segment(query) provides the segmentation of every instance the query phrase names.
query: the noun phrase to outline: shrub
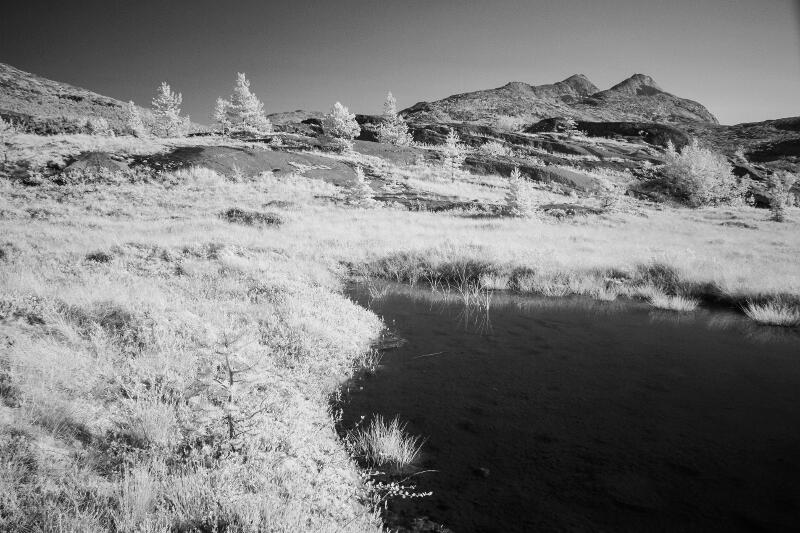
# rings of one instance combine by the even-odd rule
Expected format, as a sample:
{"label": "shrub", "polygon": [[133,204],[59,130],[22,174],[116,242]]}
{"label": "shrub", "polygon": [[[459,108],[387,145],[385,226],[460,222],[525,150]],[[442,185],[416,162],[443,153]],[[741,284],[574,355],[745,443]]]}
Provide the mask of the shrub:
{"label": "shrub", "polygon": [[94,135],[113,136],[114,132],[110,127],[108,121],[102,117],[87,117],[84,122],[84,127],[89,134]]}
{"label": "shrub", "polygon": [[513,155],[513,151],[505,145],[498,141],[494,140],[486,143],[482,145],[479,149],[482,152],[488,155],[495,156],[509,156]]}
{"label": "shrub", "polygon": [[356,136],[360,134],[360,127],[355,118],[355,114],[350,113],[347,107],[343,106],[340,102],[336,102],[329,113],[325,115],[322,121],[322,128],[325,135],[333,140],[342,150],[347,151],[352,150],[352,141]]}
{"label": "shrub", "polygon": [[695,139],[678,153],[670,140],[667,145],[666,163],[662,169],[666,185],[671,189],[674,194],[682,199],[691,206],[713,205],[729,203],[742,197],[745,190],[732,173],[732,166],[725,157],[699,145],[698,141]]}
{"label": "shrub", "polygon": [[519,168],[515,167],[512,171],[509,177],[509,189],[505,198],[505,210],[508,215],[514,217],[530,217],[534,211],[534,205],[529,185],[521,176]]}
{"label": "shrub", "polygon": [[797,180],[798,177],[788,172],[783,172],[779,171],[774,173],[768,177],[768,193],[771,216],[771,220],[778,222],[784,222],[786,219],[786,208],[793,204],[793,197],[790,191],[792,187]]}
{"label": "shrub", "polygon": [[521,117],[515,117],[506,115],[502,115],[497,118],[495,125],[496,129],[512,132],[517,132],[522,130],[525,125],[525,120]]}
{"label": "shrub", "polygon": [[220,213],[220,217],[229,222],[234,223],[251,226],[256,225],[261,225],[278,226],[284,223],[283,218],[279,215],[274,213],[243,210],[239,208],[230,208]]}
{"label": "shrub", "polygon": [[383,120],[378,129],[378,138],[379,142],[401,146],[407,146],[411,144],[413,139],[403,118],[398,115],[396,105],[396,100],[390,91],[385,98]]}

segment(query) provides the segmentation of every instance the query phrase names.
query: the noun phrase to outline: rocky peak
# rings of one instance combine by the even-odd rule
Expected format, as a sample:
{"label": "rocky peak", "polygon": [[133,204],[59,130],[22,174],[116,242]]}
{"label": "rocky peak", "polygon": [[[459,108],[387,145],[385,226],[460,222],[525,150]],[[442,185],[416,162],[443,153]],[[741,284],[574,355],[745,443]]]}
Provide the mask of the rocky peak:
{"label": "rocky peak", "polygon": [[663,92],[661,88],[652,77],[642,74],[637,73],[610,88],[608,91],[630,95],[648,95]]}
{"label": "rocky peak", "polygon": [[582,96],[588,96],[599,91],[598,87],[593,84],[584,74],[575,74],[558,83],[570,86],[576,93]]}

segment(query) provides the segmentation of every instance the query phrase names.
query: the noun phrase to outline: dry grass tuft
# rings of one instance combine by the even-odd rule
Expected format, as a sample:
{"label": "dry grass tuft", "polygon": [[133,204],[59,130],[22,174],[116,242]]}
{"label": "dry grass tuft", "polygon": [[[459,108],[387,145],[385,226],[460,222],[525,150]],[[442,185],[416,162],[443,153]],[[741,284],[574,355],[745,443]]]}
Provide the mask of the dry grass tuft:
{"label": "dry grass tuft", "polygon": [[761,324],[773,326],[790,327],[795,327],[800,326],[800,309],[791,305],[774,302],[763,304],[759,304],[749,301],[744,308],[745,314],[751,319]]}
{"label": "dry grass tuft", "polygon": [[682,312],[688,312],[693,311],[699,306],[699,300],[692,298],[679,295],[667,295],[663,293],[656,292],[649,297],[649,301],[652,306],[659,309]]}
{"label": "dry grass tuft", "polygon": [[353,432],[350,437],[352,448],[355,454],[366,459],[370,464],[380,467],[388,466],[397,470],[401,470],[411,465],[417,457],[421,449],[423,442],[421,438],[407,434],[405,430],[406,424],[400,422],[397,417],[387,422],[379,415],[374,418],[366,429],[358,429]]}

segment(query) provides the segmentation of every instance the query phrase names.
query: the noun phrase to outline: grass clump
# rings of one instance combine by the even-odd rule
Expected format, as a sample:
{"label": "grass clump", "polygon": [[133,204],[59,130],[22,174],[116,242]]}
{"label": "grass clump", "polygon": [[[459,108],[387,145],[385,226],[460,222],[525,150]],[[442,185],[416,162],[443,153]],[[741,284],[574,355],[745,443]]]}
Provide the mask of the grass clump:
{"label": "grass clump", "polygon": [[662,293],[656,292],[649,297],[649,301],[652,306],[660,309],[681,312],[687,312],[694,311],[699,304],[699,300],[692,298],[679,295],[667,295]]}
{"label": "grass clump", "polygon": [[250,226],[281,226],[284,222],[282,217],[276,213],[252,211],[239,208],[230,208],[220,213],[220,217],[229,222]]}
{"label": "grass clump", "polygon": [[777,302],[770,302],[763,304],[758,304],[752,301],[748,301],[744,308],[744,312],[749,318],[758,323],[765,325],[785,327],[795,327],[800,326],[800,309],[790,305]]}
{"label": "grass clump", "polygon": [[413,436],[406,433],[406,424],[400,422],[397,416],[388,422],[379,414],[371,422],[368,427],[357,429],[351,436],[352,449],[355,454],[367,460],[370,464],[380,467],[390,467],[396,470],[401,470],[411,465],[419,455],[423,442],[420,437]]}

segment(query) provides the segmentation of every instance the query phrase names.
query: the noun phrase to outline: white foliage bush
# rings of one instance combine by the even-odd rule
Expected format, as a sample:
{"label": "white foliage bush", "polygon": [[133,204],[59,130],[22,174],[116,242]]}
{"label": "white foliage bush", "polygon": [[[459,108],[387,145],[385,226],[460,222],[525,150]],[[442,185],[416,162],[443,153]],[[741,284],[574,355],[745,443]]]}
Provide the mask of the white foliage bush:
{"label": "white foliage bush", "polygon": [[494,140],[486,143],[482,145],[479,149],[482,153],[493,156],[512,156],[514,151],[499,141]]}
{"label": "white foliage bush", "polygon": [[328,114],[325,115],[322,121],[322,125],[323,133],[342,149],[348,151],[352,149],[352,141],[356,136],[360,134],[360,127],[355,118],[355,114],[350,113],[348,108],[337,101]]}
{"label": "white foliage bush", "polygon": [[413,139],[403,118],[398,115],[396,104],[396,100],[390,91],[387,95],[384,106],[383,122],[379,125],[378,132],[378,142],[402,146],[412,145]]}
{"label": "white foliage bush", "polygon": [[87,117],[84,122],[84,128],[92,135],[111,136],[115,135],[106,118],[100,117]]}
{"label": "white foliage bush", "polygon": [[260,134],[267,134],[272,132],[272,125],[266,116],[263,104],[250,90],[250,83],[245,73],[237,73],[237,77],[233,91],[229,99],[225,100],[221,98],[217,99],[213,115],[214,120],[224,133],[229,131],[233,133]]}
{"label": "white foliage bush", "polygon": [[502,130],[510,132],[519,132],[524,128],[525,124],[525,120],[521,117],[517,117],[506,115],[502,115],[497,118],[495,124],[496,128]]}
{"label": "white foliage bush", "polygon": [[152,99],[153,117],[154,121],[152,133],[159,137],[180,137],[184,136],[188,133],[190,122],[188,117],[180,117],[182,98],[182,94],[173,92],[170,87],[166,82],[162,83],[158,90],[156,98]]}
{"label": "white foliage bush", "polygon": [[670,141],[667,146],[666,157],[666,163],[662,169],[666,183],[675,195],[681,197],[689,206],[715,205],[733,202],[741,198],[744,192],[744,187],[732,173],[732,166],[724,156],[701,146],[696,139],[678,152]]}

